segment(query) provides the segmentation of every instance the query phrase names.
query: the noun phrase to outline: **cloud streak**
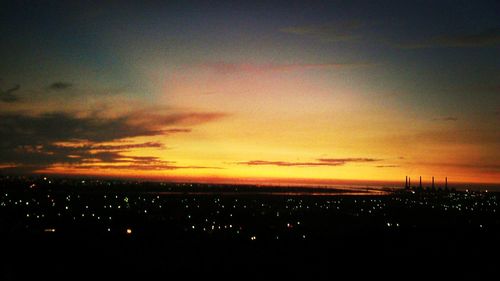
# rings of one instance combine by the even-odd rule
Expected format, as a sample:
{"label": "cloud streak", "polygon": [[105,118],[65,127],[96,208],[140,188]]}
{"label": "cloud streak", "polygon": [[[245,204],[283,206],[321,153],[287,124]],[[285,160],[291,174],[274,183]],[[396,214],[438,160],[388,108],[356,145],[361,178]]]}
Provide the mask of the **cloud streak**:
{"label": "cloud streak", "polygon": [[65,90],[70,88],[74,86],[73,85],[72,83],[62,82],[55,82],[48,86],[49,91],[50,90],[57,91]]}
{"label": "cloud streak", "polygon": [[160,149],[165,148],[164,144],[163,143],[155,142],[148,142],[144,143],[132,144],[110,145],[96,145],[88,146],[89,149],[98,150],[109,150],[107,151],[114,150],[127,150],[141,148],[156,148]]}
{"label": "cloud streak", "polygon": [[319,158],[321,159],[317,159],[322,162],[333,163],[341,163],[358,162],[372,162],[381,161],[381,159],[369,158]]}
{"label": "cloud streak", "polygon": [[278,161],[256,160],[237,162],[235,163],[240,165],[257,166],[261,166],[266,165],[271,166],[294,167],[305,167],[328,166],[342,166],[349,163],[359,163],[370,162],[381,161],[381,159],[367,158],[320,158],[315,161],[307,162],[300,162]]}
{"label": "cloud streak", "polygon": [[374,167],[378,168],[396,168],[401,166],[398,165],[378,165]]}
{"label": "cloud streak", "polygon": [[437,162],[420,162],[408,163],[408,165],[419,165],[433,167],[447,168],[451,168],[454,170],[458,170],[467,171],[473,170],[477,172],[500,173],[500,163],[485,163],[485,161],[478,162],[474,161],[474,162],[467,163],[459,162],[455,163]]}
{"label": "cloud streak", "polygon": [[306,70],[328,70],[349,68],[364,67],[372,65],[368,63],[333,63],[335,62],[327,63],[304,63],[282,64],[262,64],[240,63],[217,62],[215,63],[211,63],[203,64],[202,66],[211,70],[217,73],[223,74],[246,73],[255,73],[280,72],[305,71]]}
{"label": "cloud streak", "polygon": [[323,166],[334,166],[343,165],[338,163],[318,162],[298,162],[276,161],[256,160],[252,160],[250,161],[238,162],[236,163],[241,165],[256,166],[262,166],[264,165],[279,166],[289,167],[294,166],[302,167]]}
{"label": "cloud streak", "polygon": [[7,103],[13,103],[19,101],[19,97],[13,93],[20,89],[20,85],[15,85],[15,86],[11,88],[4,91],[3,92],[0,88],[0,101]]}
{"label": "cloud streak", "polygon": [[136,170],[157,171],[167,170],[190,169],[225,169],[221,167],[209,166],[205,166],[183,165],[176,165],[175,162],[169,162],[167,163],[140,164],[113,165],[80,165],[75,168],[79,169],[83,169],[114,170]]}
{"label": "cloud streak", "polygon": [[345,21],[333,24],[323,25],[309,25],[295,26],[287,27],[279,29],[279,31],[285,33],[293,35],[306,37],[326,42],[344,42],[357,40],[361,38],[360,32],[363,25],[360,21]]}
{"label": "cloud streak", "polygon": [[464,48],[481,47],[496,46],[500,45],[500,28],[491,28],[475,33],[451,34],[447,34],[434,37],[420,42],[398,43],[392,44],[396,47],[404,49],[420,49],[425,48],[448,47]]}
{"label": "cloud streak", "polygon": [[433,118],[432,121],[457,121],[458,119],[457,117],[449,116],[447,117]]}

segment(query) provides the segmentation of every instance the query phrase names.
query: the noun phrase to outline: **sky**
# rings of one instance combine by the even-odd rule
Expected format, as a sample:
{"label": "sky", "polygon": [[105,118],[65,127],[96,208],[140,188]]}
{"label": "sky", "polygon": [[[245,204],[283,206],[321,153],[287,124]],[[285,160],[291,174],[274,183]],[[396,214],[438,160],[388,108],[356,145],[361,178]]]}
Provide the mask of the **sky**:
{"label": "sky", "polygon": [[500,3],[496,1],[261,1],[66,1],[1,1],[0,9],[0,173],[83,175],[219,181],[244,181],[322,183],[339,180],[401,181],[408,175],[428,182],[433,175],[439,183],[447,176],[450,181],[500,184]]}

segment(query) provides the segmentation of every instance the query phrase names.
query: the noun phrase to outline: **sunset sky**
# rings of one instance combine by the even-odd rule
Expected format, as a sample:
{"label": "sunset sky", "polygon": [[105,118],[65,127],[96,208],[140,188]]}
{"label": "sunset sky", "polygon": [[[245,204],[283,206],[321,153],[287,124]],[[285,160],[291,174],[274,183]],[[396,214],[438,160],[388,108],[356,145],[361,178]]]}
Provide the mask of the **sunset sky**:
{"label": "sunset sky", "polygon": [[256,179],[310,182],[349,180],[404,181],[405,176],[444,179],[445,175],[453,182],[500,183],[500,2],[493,1],[259,1],[215,3],[202,1],[1,1],[0,7],[0,173],[46,173],[199,180],[249,180]]}

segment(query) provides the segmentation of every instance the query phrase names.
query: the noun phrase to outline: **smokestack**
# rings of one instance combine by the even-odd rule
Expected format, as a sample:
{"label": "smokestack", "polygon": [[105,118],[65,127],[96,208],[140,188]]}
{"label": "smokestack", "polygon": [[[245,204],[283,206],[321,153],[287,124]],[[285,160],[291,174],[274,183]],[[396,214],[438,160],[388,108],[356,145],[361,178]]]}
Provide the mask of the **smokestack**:
{"label": "smokestack", "polygon": [[405,188],[408,188],[408,176],[406,176],[405,181]]}
{"label": "smokestack", "polygon": [[422,188],[422,178],[420,175],[420,178],[419,187]]}
{"label": "smokestack", "polygon": [[445,177],[445,188],[447,189],[448,188],[447,183],[447,177]]}
{"label": "smokestack", "polygon": [[434,189],[435,188],[434,181],[434,175],[432,178],[432,188]]}
{"label": "smokestack", "polygon": [[411,177],[408,177],[408,186],[411,187]]}

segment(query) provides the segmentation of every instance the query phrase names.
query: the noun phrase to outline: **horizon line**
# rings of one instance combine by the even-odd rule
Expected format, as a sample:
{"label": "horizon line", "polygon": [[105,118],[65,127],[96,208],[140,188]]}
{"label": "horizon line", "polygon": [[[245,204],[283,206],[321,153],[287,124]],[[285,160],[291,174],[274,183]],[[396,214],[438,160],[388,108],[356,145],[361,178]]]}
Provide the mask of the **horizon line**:
{"label": "horizon line", "polygon": [[[283,186],[298,186],[300,185],[312,187],[317,187],[339,185],[353,185],[357,186],[368,185],[383,187],[383,186],[392,185],[392,187],[404,187],[404,177],[400,180],[361,179],[324,179],[302,178],[268,178],[240,177],[200,176],[163,176],[153,175],[149,176],[137,175],[89,174],[67,173],[69,174],[57,173],[46,173],[6,174],[0,174],[0,176],[52,176],[60,178],[75,178],[79,177],[84,178],[107,179],[126,180],[135,180],[155,182],[163,182],[217,184],[235,184],[250,185]],[[445,175],[442,182],[444,188],[444,178],[448,178],[448,186],[465,187],[468,185],[477,186],[485,186],[500,187],[500,183],[490,182],[480,182],[454,181]],[[439,189],[441,181],[435,181],[435,187]],[[423,184],[431,184],[431,180],[427,181],[422,181]]]}

